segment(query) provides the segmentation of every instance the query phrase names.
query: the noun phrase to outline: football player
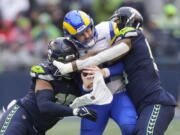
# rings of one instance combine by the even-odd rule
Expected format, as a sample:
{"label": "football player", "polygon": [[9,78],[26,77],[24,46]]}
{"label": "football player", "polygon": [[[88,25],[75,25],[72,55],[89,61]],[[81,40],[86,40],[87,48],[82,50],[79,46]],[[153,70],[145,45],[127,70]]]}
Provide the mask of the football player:
{"label": "football player", "polygon": [[55,62],[54,64],[59,68],[62,74],[76,70],[81,70],[88,66],[94,65],[98,65],[107,61],[109,61],[122,58],[124,65],[125,71],[126,71],[129,83],[126,86],[128,94],[137,108],[138,118],[135,130],[135,135],[163,135],[168,127],[174,115],[175,107],[177,104],[173,96],[163,88],[162,88],[160,80],[157,66],[153,58],[150,47],[143,33],[141,28],[143,21],[141,14],[135,9],[130,7],[122,7],[115,11],[111,18],[113,22],[117,23],[119,30],[119,35],[116,39],[116,45],[96,55],[83,60],[78,60],[72,63],[65,64]]}
{"label": "football player", "polygon": [[[92,105],[88,107],[95,109],[98,114],[98,120],[94,123],[86,119],[82,119],[81,124],[81,135],[102,135],[108,121],[110,117],[115,121],[120,128],[123,135],[132,135],[133,133],[136,122],[136,111],[133,105],[126,92],[124,84],[122,81],[123,63],[118,61],[118,62],[108,67],[102,66],[103,68],[102,70],[97,67],[91,67],[91,70],[99,71],[103,73],[106,83],[110,90],[114,93],[113,100],[110,104],[104,105]],[[113,43],[118,33],[118,28],[117,30],[116,24],[110,21],[103,22],[99,24],[94,27],[93,19],[83,11],[76,10],[72,10],[65,15],[63,23],[63,27],[65,36],[67,36],[75,42],[82,57],[90,54],[94,54],[98,51],[101,51],[110,47]],[[87,71],[83,71],[83,73],[88,73],[90,70],[89,68]],[[84,87],[85,90],[90,88]],[[83,90],[82,93],[86,93]]]}
{"label": "football player", "polygon": [[96,113],[92,110],[85,107],[73,108],[67,106],[74,100],[74,98],[80,94],[78,87],[75,84],[73,80],[73,73],[68,74],[64,75],[61,75],[56,67],[52,63],[53,60],[64,62],[64,63],[69,62],[78,58],[79,54],[73,42],[63,37],[50,41],[48,48],[48,62],[46,62],[36,65],[31,68],[30,74],[32,78],[32,84],[30,89],[26,96],[21,99],[6,111],[2,117],[0,121],[0,134],[3,135],[45,135],[45,132],[53,126],[60,120],[64,117],[69,116],[77,116],[85,118],[94,121],[96,120]]}

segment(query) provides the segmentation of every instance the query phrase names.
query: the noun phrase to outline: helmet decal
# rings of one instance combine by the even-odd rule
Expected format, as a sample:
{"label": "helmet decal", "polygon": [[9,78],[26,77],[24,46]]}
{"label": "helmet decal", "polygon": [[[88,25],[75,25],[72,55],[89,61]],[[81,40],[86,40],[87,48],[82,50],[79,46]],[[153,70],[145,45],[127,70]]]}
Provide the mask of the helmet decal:
{"label": "helmet decal", "polygon": [[85,12],[79,11],[80,14],[82,18],[85,25],[86,26],[88,26],[90,24],[90,20],[89,16],[86,15],[88,14],[83,13]]}
{"label": "helmet decal", "polygon": [[[95,31],[93,19],[87,14],[85,12],[78,10],[72,10],[67,13],[64,18],[63,25],[64,35],[70,38],[75,41],[78,47],[83,48],[87,48],[92,47],[95,43],[94,39]],[[90,27],[92,31],[92,34],[89,35],[89,38],[87,38],[83,41],[81,41],[77,40],[77,36],[81,35],[83,33],[87,30],[89,29]]]}
{"label": "helmet decal", "polygon": [[77,33],[76,29],[74,29],[74,27],[68,23],[67,22],[63,22],[63,28],[67,30],[71,35],[76,35]]}
{"label": "helmet decal", "polygon": [[87,29],[92,25],[93,25],[91,18],[85,13],[82,11],[74,10],[69,12],[65,15],[63,23],[63,28],[65,32],[65,34],[66,34],[71,37],[71,36],[75,36],[80,34]]}

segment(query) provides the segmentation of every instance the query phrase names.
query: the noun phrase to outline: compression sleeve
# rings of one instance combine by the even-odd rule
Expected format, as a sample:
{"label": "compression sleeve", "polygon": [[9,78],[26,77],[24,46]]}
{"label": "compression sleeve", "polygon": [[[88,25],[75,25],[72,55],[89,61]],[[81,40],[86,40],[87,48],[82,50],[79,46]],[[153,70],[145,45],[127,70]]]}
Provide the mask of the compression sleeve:
{"label": "compression sleeve", "polygon": [[57,104],[54,102],[53,101],[54,97],[53,90],[45,89],[44,90],[38,91],[36,93],[36,98],[38,107],[41,113],[49,115],[56,117],[62,117],[69,116],[73,116],[73,109],[69,107],[58,104]]}
{"label": "compression sleeve", "polygon": [[77,60],[76,63],[77,69],[80,70],[84,69],[85,67],[98,65],[108,61],[110,61],[114,59],[119,57],[124,54],[130,50],[129,46],[126,43],[122,42],[121,43],[113,47],[103,51],[94,56],[88,58],[83,60]]}
{"label": "compression sleeve", "polygon": [[113,66],[108,67],[108,68],[110,72],[110,76],[113,76],[120,75],[124,72],[123,71],[124,66],[122,62],[118,62],[118,63],[111,65]]}

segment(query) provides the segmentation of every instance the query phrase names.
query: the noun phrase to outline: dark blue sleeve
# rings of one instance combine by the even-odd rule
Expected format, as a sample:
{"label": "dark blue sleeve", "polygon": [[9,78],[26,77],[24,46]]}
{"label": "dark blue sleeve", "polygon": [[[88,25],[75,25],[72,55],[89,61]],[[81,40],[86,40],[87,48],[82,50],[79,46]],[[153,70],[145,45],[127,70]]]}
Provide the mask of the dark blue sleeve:
{"label": "dark blue sleeve", "polygon": [[79,73],[77,74],[76,74],[75,78],[75,82],[79,87],[80,91],[82,95],[89,93],[89,92],[84,91],[83,86],[82,88],[83,84],[81,77],[81,74]]}
{"label": "dark blue sleeve", "polygon": [[110,73],[110,78],[111,76],[122,75],[124,68],[124,64],[120,61],[116,63],[109,67],[106,67],[109,69]]}
{"label": "dark blue sleeve", "polygon": [[36,97],[37,105],[39,109],[39,110],[42,114],[46,114],[51,116],[58,117],[73,116],[73,109],[69,107],[63,105],[57,104],[54,102],[54,95],[53,90],[52,90],[44,89],[46,90],[37,91],[36,93]]}

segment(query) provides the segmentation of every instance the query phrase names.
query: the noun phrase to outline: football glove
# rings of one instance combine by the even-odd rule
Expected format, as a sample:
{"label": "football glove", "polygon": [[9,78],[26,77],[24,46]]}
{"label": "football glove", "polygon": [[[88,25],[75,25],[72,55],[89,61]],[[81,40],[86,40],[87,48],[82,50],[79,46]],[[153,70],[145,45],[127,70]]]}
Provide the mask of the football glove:
{"label": "football glove", "polygon": [[88,119],[92,121],[96,121],[97,117],[97,115],[95,111],[87,108],[85,107],[79,107],[74,109],[73,108],[73,113],[76,117],[77,116]]}
{"label": "football glove", "polygon": [[63,75],[65,75],[65,74],[73,72],[73,68],[71,63],[67,63],[65,64],[61,62],[55,60],[52,62],[54,63],[52,64],[58,68],[60,73]]}

